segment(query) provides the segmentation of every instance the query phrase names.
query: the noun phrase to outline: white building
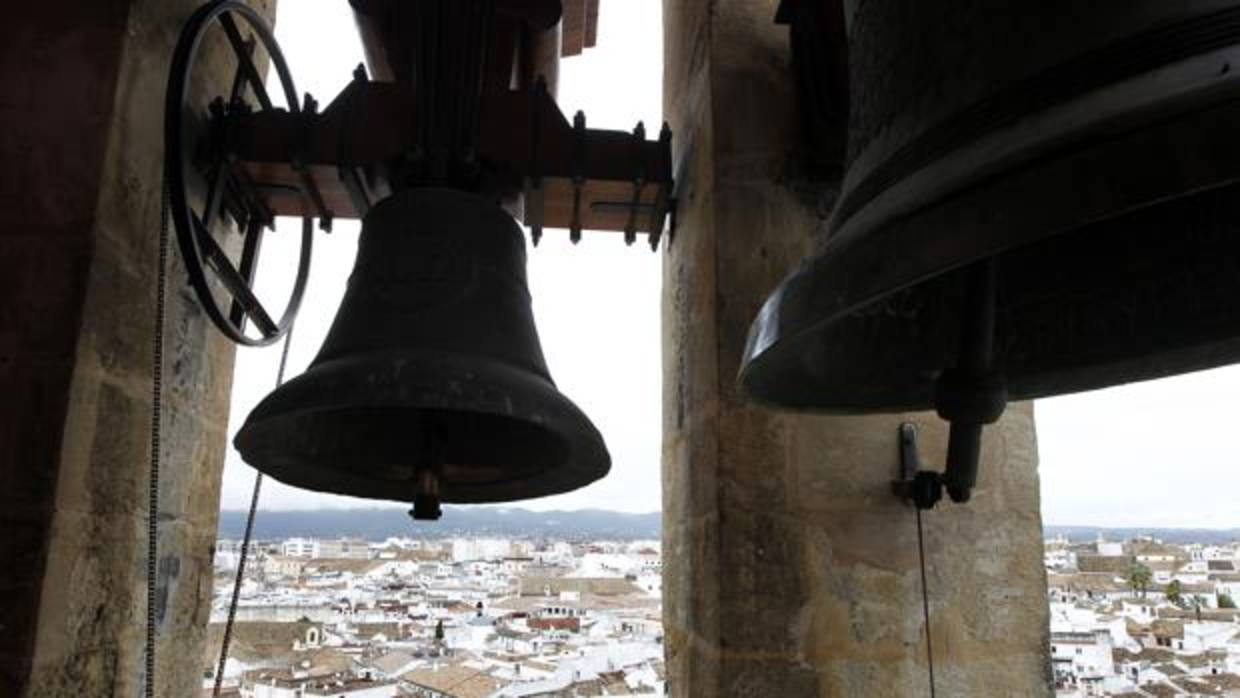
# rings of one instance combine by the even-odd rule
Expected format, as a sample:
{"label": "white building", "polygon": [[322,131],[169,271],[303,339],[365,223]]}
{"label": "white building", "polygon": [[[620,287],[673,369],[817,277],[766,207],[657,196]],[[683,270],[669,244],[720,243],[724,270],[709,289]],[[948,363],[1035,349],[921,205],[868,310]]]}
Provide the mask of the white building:
{"label": "white building", "polygon": [[340,538],[315,540],[314,557],[324,559],[370,559],[370,547],[366,541],[354,538]]}
{"label": "white building", "polygon": [[301,574],[305,562],[305,558],[279,555],[281,556],[269,556],[263,559],[262,564],[264,573],[271,577],[282,577],[295,578]]}
{"label": "white building", "polygon": [[458,625],[446,626],[444,635],[446,647],[456,650],[462,650],[481,651],[486,649],[488,637],[495,634],[496,626],[492,619],[482,616],[477,616]]}
{"label": "white building", "polygon": [[1237,633],[1240,626],[1227,622],[1185,622],[1183,629],[1183,645],[1182,649],[1186,652],[1201,652],[1214,649],[1226,649],[1233,636]]}
{"label": "white building", "polygon": [[1052,632],[1051,637],[1051,651],[1052,665],[1057,689],[1076,689],[1079,696],[1104,696],[1104,681],[1114,674],[1113,645],[1110,633],[1104,630],[1092,632]]}
{"label": "white building", "polygon": [[281,555],[288,557],[331,559],[370,559],[370,544],[363,540],[354,538],[325,539],[303,538],[288,538],[281,544]]}
{"label": "white building", "polygon": [[421,662],[408,653],[399,651],[391,651],[362,663],[363,667],[360,673],[367,678],[380,680],[387,679],[396,679],[417,667]]}
{"label": "white building", "polygon": [[282,556],[295,557],[311,558],[315,557],[316,540],[307,538],[290,538],[283,541],[281,548]]}
{"label": "white building", "polygon": [[1096,542],[1097,555],[1106,556],[1120,556],[1124,554],[1122,542],[1113,541],[1107,541],[1100,532]]}
{"label": "white building", "polygon": [[453,562],[461,562],[481,560],[497,560],[513,556],[512,543],[505,539],[476,538],[472,539],[452,539],[452,547],[451,558]]}
{"label": "white building", "polygon": [[1226,669],[1228,672],[1240,674],[1240,631],[1237,631],[1229,641],[1226,646],[1227,655],[1226,656]]}
{"label": "white building", "polygon": [[533,554],[535,561],[541,564],[549,564],[553,565],[570,563],[574,561],[574,553],[572,545],[566,542],[559,541],[546,546],[542,549],[535,551]]}
{"label": "white building", "polygon": [[649,594],[656,596],[661,596],[663,576],[659,573],[643,572],[637,576],[635,584]]}
{"label": "white building", "polygon": [[251,684],[243,684],[240,691],[243,698],[398,698],[398,681],[381,682],[342,676],[338,678],[309,679],[271,678],[264,681],[258,679]]}
{"label": "white building", "polygon": [[1135,622],[1144,625],[1148,625],[1158,618],[1157,608],[1159,604],[1148,597],[1144,599],[1134,597],[1121,600],[1120,605],[1120,614],[1125,617],[1130,618]]}

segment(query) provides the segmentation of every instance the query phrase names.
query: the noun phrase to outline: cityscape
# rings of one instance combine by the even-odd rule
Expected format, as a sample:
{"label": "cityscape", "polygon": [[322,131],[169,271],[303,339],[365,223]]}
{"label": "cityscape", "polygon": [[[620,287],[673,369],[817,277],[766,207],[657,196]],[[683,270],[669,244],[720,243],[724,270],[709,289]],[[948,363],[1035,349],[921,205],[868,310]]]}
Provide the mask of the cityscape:
{"label": "cityscape", "polygon": [[1240,541],[1211,543],[1195,542],[1173,543],[1146,535],[1118,541],[1101,535],[1093,540],[1074,540],[1053,535],[1044,542],[1050,616],[1050,652],[1057,697],[1117,696],[1124,698],[1163,698],[1167,696],[1240,696],[1240,612],[1236,608],[1240,595]]}
{"label": "cityscape", "polygon": [[[661,556],[659,540],[527,540],[493,537],[359,539],[295,537],[251,542],[219,695],[252,698],[396,698],[508,698],[546,696],[625,696],[665,694],[661,612]],[[215,591],[203,664],[203,695],[213,694],[221,644],[241,553],[239,540],[217,542]]]}
{"label": "cityscape", "polygon": [[[540,532],[535,536],[462,534],[443,537],[284,537],[251,542],[219,695],[249,698],[486,698],[661,695],[665,693],[661,611],[661,545],[656,535],[557,539]],[[1048,529],[1045,551],[1049,606],[1050,658],[1057,697],[1240,696],[1240,537],[1181,536],[1174,542],[1151,535],[1119,536]],[[203,662],[203,695],[212,695],[241,549],[240,540],[222,538],[217,544],[214,600]]]}

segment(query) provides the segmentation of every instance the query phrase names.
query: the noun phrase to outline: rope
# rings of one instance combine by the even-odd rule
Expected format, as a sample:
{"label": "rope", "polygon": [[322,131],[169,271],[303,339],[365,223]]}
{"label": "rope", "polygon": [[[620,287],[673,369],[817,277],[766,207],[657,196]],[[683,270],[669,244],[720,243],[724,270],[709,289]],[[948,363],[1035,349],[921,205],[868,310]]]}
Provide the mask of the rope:
{"label": "rope", "polygon": [[158,499],[161,443],[162,383],[166,305],[167,263],[169,242],[170,214],[169,191],[166,177],[161,188],[161,204],[158,243],[158,264],[152,368],[152,396],[150,422],[150,470],[148,495],[147,548],[147,592],[144,695],[148,698],[155,697],[156,636],[157,557],[158,549]]}
{"label": "rope", "polygon": [[[212,696],[216,698],[220,695],[224,673],[230,647],[233,628],[251,540],[263,476],[262,472],[257,472],[255,478],[236,574],[222,640],[220,655],[214,680]],[[292,336],[291,326],[285,338],[277,375],[276,384],[277,389],[283,383]]]}
{"label": "rope", "polygon": [[927,585],[926,568],[922,519],[922,512],[921,508],[916,508],[916,517],[922,598],[929,680],[930,698],[936,698],[936,685],[934,671],[934,660],[931,641],[930,615]]}

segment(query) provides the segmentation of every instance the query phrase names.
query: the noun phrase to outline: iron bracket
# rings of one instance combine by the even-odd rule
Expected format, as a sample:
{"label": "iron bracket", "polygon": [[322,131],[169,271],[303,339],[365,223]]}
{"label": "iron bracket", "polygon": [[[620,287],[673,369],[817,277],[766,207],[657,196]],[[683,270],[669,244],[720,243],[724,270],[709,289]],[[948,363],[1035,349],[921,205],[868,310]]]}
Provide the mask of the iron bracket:
{"label": "iron bracket", "polygon": [[[347,164],[347,153],[351,152],[351,142],[356,134],[356,92],[350,94],[347,108],[343,114],[348,127],[341,129],[338,148],[339,152],[337,170],[338,174],[356,214],[364,218],[369,211],[372,203],[361,173],[362,168],[351,163]],[[355,85],[364,85],[369,82],[367,71],[364,63],[359,63],[353,73],[353,81]]]}
{"label": "iron bracket", "polygon": [[917,430],[914,424],[906,422],[901,424],[899,430],[900,452],[900,464],[899,479],[892,482],[892,490],[895,495],[913,503],[917,508],[925,510],[932,509],[942,498],[944,486],[942,473],[922,469],[917,443]]}
{"label": "iron bracket", "polygon": [[[628,212],[628,218],[624,230],[624,240],[626,245],[632,245],[636,240],[636,228],[638,211],[641,207],[641,197],[645,184],[644,169],[640,165],[634,178],[632,196]],[[645,131],[644,124],[639,121],[632,133],[634,148],[639,151],[645,141]],[[640,164],[640,151],[637,160]]]}
{"label": "iron bracket", "polygon": [[[307,197],[314,211],[318,214],[320,230],[331,233],[334,216],[333,212],[327,208],[323,197],[308,167],[304,154],[299,152],[294,158],[291,164],[293,169],[297,174],[302,185],[303,194]],[[311,114],[317,113],[318,103],[309,93],[305,93],[302,111]]]}
{"label": "iron bracket", "polygon": [[570,227],[570,241],[574,244],[578,244],[582,236],[581,209],[582,188],[585,181],[585,161],[587,144],[586,129],[586,117],[583,111],[578,110],[574,116],[573,123],[574,140],[573,185],[573,206]]}

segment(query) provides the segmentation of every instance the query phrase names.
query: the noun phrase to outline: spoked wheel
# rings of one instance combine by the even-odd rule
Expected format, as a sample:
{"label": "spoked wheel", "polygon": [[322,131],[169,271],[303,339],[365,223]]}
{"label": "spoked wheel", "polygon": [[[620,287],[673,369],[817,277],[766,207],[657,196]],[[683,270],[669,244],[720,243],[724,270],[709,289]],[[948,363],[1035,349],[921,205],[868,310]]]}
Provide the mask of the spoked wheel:
{"label": "spoked wheel", "polygon": [[[252,52],[260,45],[276,69],[288,112],[299,112],[299,102],[290,72],[270,29],[255,11],[238,0],[216,0],[196,10],[183,29],[173,56],[166,95],[165,130],[165,169],[171,218],[190,281],[208,317],[232,341],[253,347],[273,343],[287,332],[299,308],[308,275],[313,233],[313,219],[303,218],[300,250],[293,288],[282,313],[274,315],[256,297],[253,286],[264,229],[274,229],[275,217],[265,203],[262,186],[250,181],[240,166],[233,163],[228,150],[228,115],[257,109],[276,110],[265,88]],[[194,69],[201,58],[216,64],[222,51],[203,52],[204,41],[225,41],[237,63],[230,93],[204,98],[192,95],[195,80]],[[235,264],[227,250],[239,248],[239,259]],[[239,231],[242,240],[228,239]]]}

